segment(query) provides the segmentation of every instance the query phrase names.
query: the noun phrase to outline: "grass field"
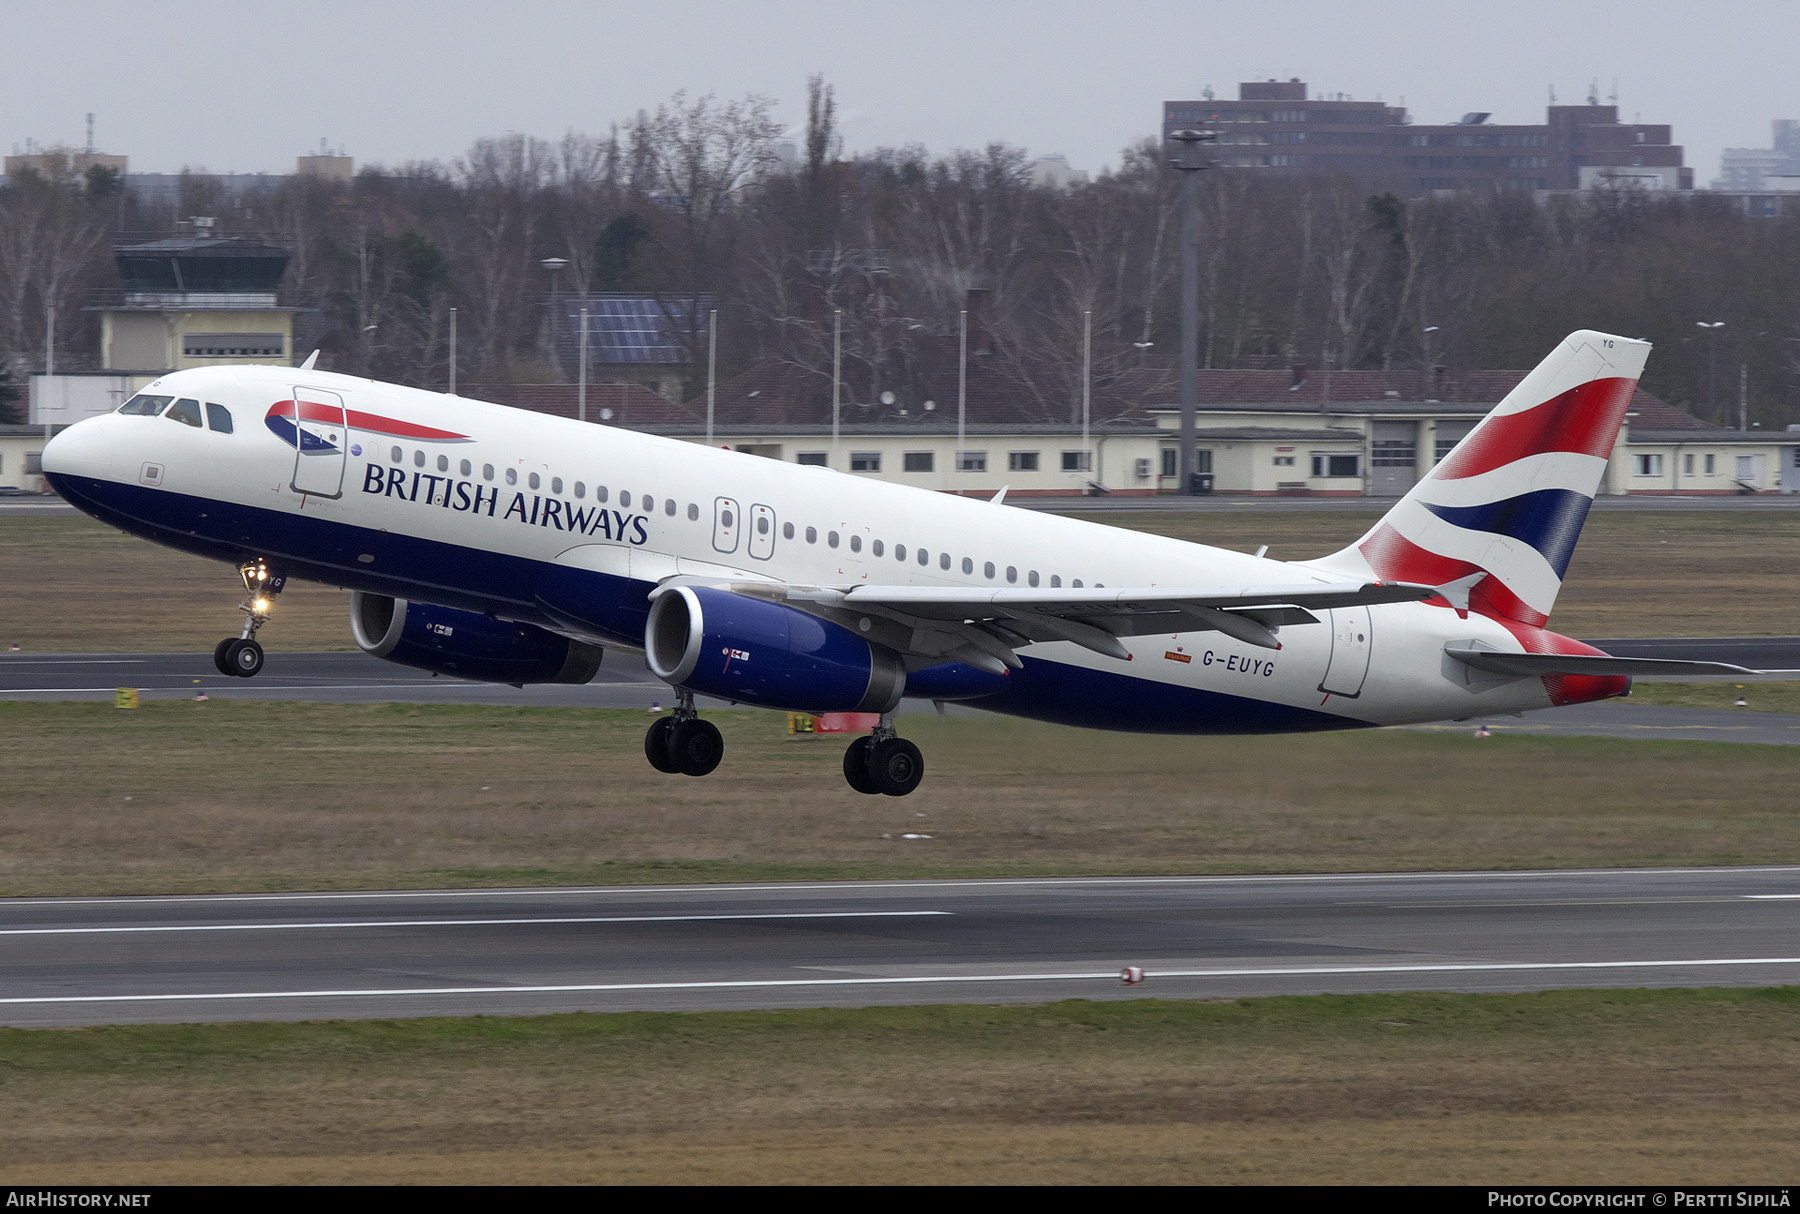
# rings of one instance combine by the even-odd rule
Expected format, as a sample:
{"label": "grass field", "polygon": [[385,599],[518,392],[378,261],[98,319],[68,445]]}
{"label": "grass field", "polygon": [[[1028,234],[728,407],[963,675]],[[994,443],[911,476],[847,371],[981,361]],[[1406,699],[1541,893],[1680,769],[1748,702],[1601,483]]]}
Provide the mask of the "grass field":
{"label": "grass field", "polygon": [[1700,683],[1654,683],[1639,681],[1633,684],[1630,701],[1652,705],[1733,710],[1740,695],[1747,701],[1741,710],[1781,713],[1800,713],[1800,682]]}
{"label": "grass field", "polygon": [[[1790,635],[1800,629],[1800,512],[1669,511],[1592,514],[1576,552],[1552,625],[1573,636]],[[31,652],[202,652],[241,626],[239,587],[231,568],[146,543],[84,518],[1,518],[0,531],[0,649],[15,641]],[[1304,559],[1333,551],[1361,535],[1376,515],[1321,513],[1260,513],[1248,507],[1240,513],[1148,512],[1091,516],[1099,521],[1247,551],[1265,542],[1278,559]],[[350,649],[346,593],[296,582],[280,597],[274,620],[260,636],[272,651]]]}
{"label": "grass field", "polygon": [[1,1032],[0,1184],[367,1182],[1293,1183],[1788,1184],[1800,1125],[1800,990],[1570,991],[1531,995],[1410,995],[805,1011],[146,1027]]}
{"label": "grass field", "polygon": [[8,740],[8,810],[0,820],[0,894],[984,875],[1269,872],[1800,861],[1800,821],[1790,793],[1800,779],[1800,748],[1390,731],[1247,738],[1177,738],[1092,733],[999,717],[908,720],[930,766],[922,789],[907,799],[857,796],[841,781],[842,738],[787,736],[782,714],[750,711],[710,713],[727,737],[727,766],[706,780],[655,774],[640,753],[646,715],[637,711],[383,705],[326,705],[184,700],[149,703],[133,712],[84,703],[0,704],[0,734]]}
{"label": "grass field", "polygon": [[[1568,569],[1550,626],[1575,637],[1790,635],[1800,633],[1800,511],[1764,512],[1698,511],[1596,512],[1589,515]],[[1262,514],[1249,507],[1235,514],[1165,512],[1090,516],[1096,520],[1246,551],[1267,542],[1272,559],[1307,559],[1353,543],[1376,520],[1378,514]]]}

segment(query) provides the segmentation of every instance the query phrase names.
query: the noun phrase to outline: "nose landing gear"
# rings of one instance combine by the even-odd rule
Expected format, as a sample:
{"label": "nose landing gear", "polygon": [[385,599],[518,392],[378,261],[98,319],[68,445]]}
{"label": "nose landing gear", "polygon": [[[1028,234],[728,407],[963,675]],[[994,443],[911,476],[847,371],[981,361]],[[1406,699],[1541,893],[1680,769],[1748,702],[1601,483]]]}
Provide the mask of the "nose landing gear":
{"label": "nose landing gear", "polygon": [[896,735],[891,715],[884,714],[872,735],[854,740],[846,751],[843,768],[846,781],[854,791],[869,795],[905,796],[915,790],[922,781],[924,770],[922,754],[916,745]]}
{"label": "nose landing gear", "polygon": [[707,775],[717,768],[723,756],[723,738],[716,726],[698,717],[691,692],[677,688],[677,704],[673,714],[652,724],[645,737],[646,758],[656,770],[669,774],[684,774],[697,777]]}
{"label": "nose landing gear", "polygon": [[268,621],[272,597],[279,593],[285,581],[285,576],[272,575],[261,560],[240,565],[239,572],[245,588],[246,598],[240,606],[247,616],[241,637],[224,639],[215,648],[213,657],[216,669],[227,676],[249,678],[260,672],[264,663],[263,649],[255,639],[256,632]]}

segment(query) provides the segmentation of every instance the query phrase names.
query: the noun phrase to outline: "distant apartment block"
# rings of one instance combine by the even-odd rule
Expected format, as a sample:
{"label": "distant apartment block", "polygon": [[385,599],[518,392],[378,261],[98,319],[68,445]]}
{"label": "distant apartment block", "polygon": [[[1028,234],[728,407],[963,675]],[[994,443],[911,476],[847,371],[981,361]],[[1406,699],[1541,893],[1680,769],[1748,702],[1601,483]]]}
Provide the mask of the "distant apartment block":
{"label": "distant apartment block", "polygon": [[1792,188],[1787,181],[1770,183],[1767,177],[1800,178],[1800,120],[1778,119],[1772,121],[1772,139],[1770,148],[1727,148],[1722,152],[1720,176],[1711,183],[1712,190],[1739,192],[1763,192],[1771,187]]}
{"label": "distant apartment block", "polygon": [[1449,125],[1414,125],[1404,107],[1338,97],[1308,99],[1307,83],[1297,79],[1241,83],[1236,102],[1209,99],[1163,103],[1162,134],[1189,127],[1217,130],[1216,158],[1222,168],[1253,169],[1285,175],[1322,171],[1351,172],[1408,196],[1467,188],[1572,189],[1624,178],[1652,188],[1691,189],[1694,182],[1668,124],[1620,124],[1617,105],[1550,105],[1542,125],[1490,125],[1488,112],[1471,112]]}

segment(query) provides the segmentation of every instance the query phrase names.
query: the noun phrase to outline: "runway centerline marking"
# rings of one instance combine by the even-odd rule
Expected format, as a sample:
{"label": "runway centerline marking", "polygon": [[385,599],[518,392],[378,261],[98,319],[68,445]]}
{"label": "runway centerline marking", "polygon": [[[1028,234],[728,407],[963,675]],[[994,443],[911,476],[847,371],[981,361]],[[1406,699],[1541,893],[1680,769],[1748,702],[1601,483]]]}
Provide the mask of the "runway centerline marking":
{"label": "runway centerline marking", "polygon": [[656,916],[549,917],[480,919],[379,921],[334,921],[279,923],[15,928],[0,929],[1,936],[70,935],[295,930],[499,926],[567,924],[571,925],[739,921],[896,918],[952,916],[953,912],[938,910],[899,910],[891,911],[816,912],[666,915]]}
{"label": "runway centerline marking", "polygon": [[[280,991],[0,997],[0,1006],[57,1004],[395,997],[442,995],[574,994],[616,992],[751,989],[1073,981],[1120,980],[1117,969],[1098,972],[914,976],[892,977],[722,980],[708,981]],[[1146,971],[1146,979],[1292,976],[1332,976],[1431,973],[1507,972],[1800,965],[1800,957],[1580,962],[1419,964],[1329,967],[1320,966],[1159,971]]]}
{"label": "runway centerline marking", "polygon": [[1756,900],[1800,900],[1800,893],[1777,893],[1775,894],[1756,894],[1740,895],[1743,899]]}

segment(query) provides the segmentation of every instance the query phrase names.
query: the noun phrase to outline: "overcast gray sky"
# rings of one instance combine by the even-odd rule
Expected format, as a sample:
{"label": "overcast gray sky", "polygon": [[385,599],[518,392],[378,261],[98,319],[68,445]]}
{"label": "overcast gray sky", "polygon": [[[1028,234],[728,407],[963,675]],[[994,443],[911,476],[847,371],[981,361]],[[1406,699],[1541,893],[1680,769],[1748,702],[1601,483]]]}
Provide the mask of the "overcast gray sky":
{"label": "overcast gray sky", "polygon": [[935,153],[1002,140],[1041,153],[1064,152],[1079,169],[1116,164],[1121,146],[1156,130],[1160,101],[1196,97],[1205,84],[1232,98],[1239,80],[1299,76],[1314,90],[1405,102],[1417,122],[1443,122],[1482,109],[1501,122],[1541,122],[1550,86],[1562,102],[1580,102],[1596,76],[1604,98],[1617,78],[1623,119],[1671,123],[1700,185],[1714,177],[1723,146],[1768,146],[1770,118],[1800,116],[1800,4],[1793,0],[1406,2],[1231,1],[911,0],[877,5],[856,0],[631,1],[309,0],[287,6],[92,0],[82,4],[9,5],[7,70],[0,77],[0,145],[83,141],[85,112],[97,112],[99,149],[130,155],[132,171],[292,171],[293,158],[327,138],[365,164],[455,158],[474,137],[517,131],[552,138],[571,128],[597,133],[679,90],[770,94],[784,122],[803,120],[806,76],[821,71],[836,90],[848,150],[921,142]]}

